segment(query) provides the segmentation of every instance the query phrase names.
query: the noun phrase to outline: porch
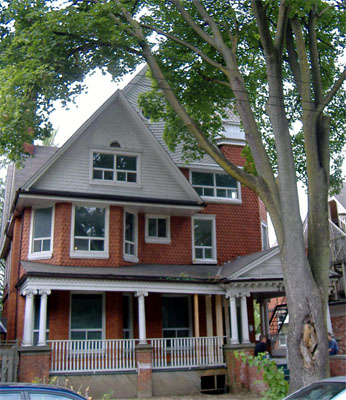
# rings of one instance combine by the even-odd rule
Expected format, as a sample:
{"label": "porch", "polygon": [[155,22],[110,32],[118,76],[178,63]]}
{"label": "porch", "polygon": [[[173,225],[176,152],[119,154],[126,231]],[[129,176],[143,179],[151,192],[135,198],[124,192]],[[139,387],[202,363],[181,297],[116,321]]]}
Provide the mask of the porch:
{"label": "porch", "polygon": [[[137,367],[136,346],[139,340],[133,339],[109,339],[105,340],[51,340],[47,342],[51,349],[51,355],[50,374],[79,373],[96,373],[132,371],[136,371]],[[188,337],[184,338],[163,338],[147,339],[147,343],[152,349],[151,354],[153,370],[168,369],[219,367],[225,366],[223,351],[224,337]]]}

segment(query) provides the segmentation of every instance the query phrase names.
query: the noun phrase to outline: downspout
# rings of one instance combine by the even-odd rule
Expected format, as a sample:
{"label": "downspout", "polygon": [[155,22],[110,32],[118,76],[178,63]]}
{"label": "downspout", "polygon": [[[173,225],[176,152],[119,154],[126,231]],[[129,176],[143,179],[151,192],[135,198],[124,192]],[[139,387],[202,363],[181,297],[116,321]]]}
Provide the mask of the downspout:
{"label": "downspout", "polygon": [[14,332],[15,330],[15,337],[17,340],[17,336],[18,316],[18,311],[19,293],[19,289],[18,284],[20,277],[20,267],[21,263],[22,245],[23,230],[24,220],[24,216],[23,213],[21,217],[22,219],[21,223],[20,238],[19,258],[18,264],[17,275],[17,280],[16,287],[17,285],[16,298],[16,310],[15,327]]}

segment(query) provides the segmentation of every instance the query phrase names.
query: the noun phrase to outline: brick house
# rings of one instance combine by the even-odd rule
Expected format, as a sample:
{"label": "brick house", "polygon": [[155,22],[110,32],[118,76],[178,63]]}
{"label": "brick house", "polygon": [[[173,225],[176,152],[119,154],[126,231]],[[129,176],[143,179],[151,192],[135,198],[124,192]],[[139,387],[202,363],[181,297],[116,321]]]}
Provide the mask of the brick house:
{"label": "brick house", "polygon": [[[268,298],[282,296],[284,292],[278,248],[268,249],[266,209],[260,199],[252,192],[227,175],[208,157],[185,164],[180,147],[172,154],[163,141],[163,123],[151,123],[137,110],[138,93],[149,86],[143,70],[122,91],[118,91],[86,121],[60,149],[28,145],[25,150],[33,156],[26,158],[23,168],[8,167],[1,241],[1,257],[6,260],[5,287],[3,299],[3,317],[6,322],[6,341],[18,340],[20,347],[19,380],[47,379],[49,375],[68,380],[76,386],[90,386],[94,397],[112,391],[116,396],[125,397],[194,393],[203,390],[223,388],[224,384],[251,387],[244,371],[232,381],[236,368],[230,354],[235,348],[251,351],[255,340],[253,302],[261,303],[262,331],[268,326],[266,307]],[[246,141],[236,118],[231,114],[225,123],[225,135],[218,144],[226,156],[241,167],[244,161],[240,153]]]}

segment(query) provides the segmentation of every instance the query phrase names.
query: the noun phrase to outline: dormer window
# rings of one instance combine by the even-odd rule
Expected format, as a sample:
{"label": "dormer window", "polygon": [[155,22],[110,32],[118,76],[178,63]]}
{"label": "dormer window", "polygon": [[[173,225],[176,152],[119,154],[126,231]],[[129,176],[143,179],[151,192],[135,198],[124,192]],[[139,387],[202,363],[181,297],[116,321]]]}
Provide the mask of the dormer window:
{"label": "dormer window", "polygon": [[138,155],[110,152],[94,152],[92,154],[92,181],[98,181],[111,182],[127,184],[135,184],[139,183],[138,174]]}

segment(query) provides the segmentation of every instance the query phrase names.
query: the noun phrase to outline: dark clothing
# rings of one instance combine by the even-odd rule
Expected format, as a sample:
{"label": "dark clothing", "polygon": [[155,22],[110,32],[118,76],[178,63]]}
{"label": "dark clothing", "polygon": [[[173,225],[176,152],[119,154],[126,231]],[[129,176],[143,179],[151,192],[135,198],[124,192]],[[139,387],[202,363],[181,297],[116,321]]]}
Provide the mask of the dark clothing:
{"label": "dark clothing", "polygon": [[332,338],[328,343],[329,355],[333,355],[337,354],[339,349],[338,350],[338,345],[335,339]]}
{"label": "dark clothing", "polygon": [[259,341],[260,342],[257,342],[255,347],[254,354],[255,358],[259,353],[263,353],[267,352],[267,344],[263,342]]}

